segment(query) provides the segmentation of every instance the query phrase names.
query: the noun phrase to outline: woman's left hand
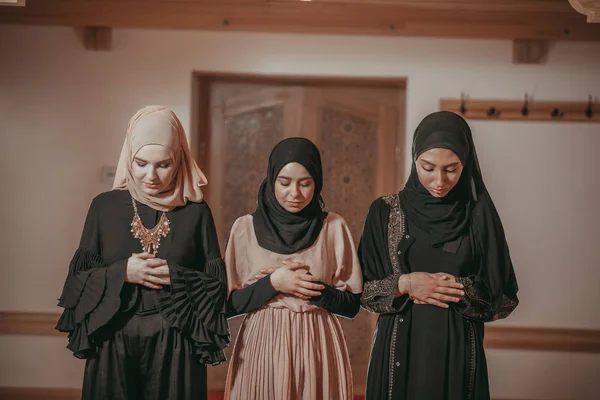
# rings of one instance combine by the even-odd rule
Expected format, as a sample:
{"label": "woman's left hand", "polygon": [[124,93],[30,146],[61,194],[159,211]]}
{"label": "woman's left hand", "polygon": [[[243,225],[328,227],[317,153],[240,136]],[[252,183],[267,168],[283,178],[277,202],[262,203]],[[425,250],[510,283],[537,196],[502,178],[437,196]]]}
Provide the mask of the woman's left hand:
{"label": "woman's left hand", "polygon": [[260,273],[256,274],[255,277],[258,280],[263,278],[275,272],[276,268],[266,268],[260,270]]}
{"label": "woman's left hand", "polygon": [[[299,270],[302,270],[304,266],[307,271],[306,273],[310,274],[309,271],[309,267],[299,262],[295,261],[287,260],[282,261],[283,266],[291,266],[295,268],[299,268]],[[279,268],[265,268],[261,269],[259,273],[254,276],[258,280],[263,278],[275,272]],[[311,297],[299,295],[292,295],[299,298],[305,300],[309,299]]]}
{"label": "woman's left hand", "polygon": [[445,273],[440,272],[438,273],[431,274],[438,277],[440,278],[438,279],[447,280],[448,280],[452,282],[456,282],[456,277],[452,275]]}
{"label": "woman's left hand", "polygon": [[[277,270],[277,268],[263,268],[265,269],[261,269],[259,273],[255,275],[256,280],[257,279],[261,279],[265,277],[266,276],[271,274]],[[282,263],[284,265],[297,265],[301,263],[294,261],[293,261],[284,260]],[[307,265],[306,267],[307,271],[309,268]]]}
{"label": "woman's left hand", "polygon": [[[456,277],[452,275],[445,273],[443,273],[439,272],[441,273],[435,273],[431,275],[437,276],[440,279],[444,280],[448,280],[452,282],[456,282]],[[424,305],[428,304],[427,302],[421,301],[417,299],[413,299],[414,304],[420,305]]]}

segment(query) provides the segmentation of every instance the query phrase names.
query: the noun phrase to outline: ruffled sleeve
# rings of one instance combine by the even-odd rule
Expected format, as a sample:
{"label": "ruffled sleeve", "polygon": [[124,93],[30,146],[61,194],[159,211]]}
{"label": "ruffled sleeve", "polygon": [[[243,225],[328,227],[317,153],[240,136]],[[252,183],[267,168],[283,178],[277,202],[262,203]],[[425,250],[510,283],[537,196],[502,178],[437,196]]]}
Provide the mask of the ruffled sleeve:
{"label": "ruffled sleeve", "polygon": [[94,200],[89,209],[79,247],[70,263],[69,270],[58,305],[65,308],[57,324],[56,329],[62,332],[68,332],[68,347],[79,358],[88,358],[94,355],[95,345],[102,330],[118,312],[121,304],[120,296],[126,274],[127,259],[104,267],[100,251],[99,240],[98,211]]}
{"label": "ruffled sleeve", "polygon": [[206,364],[216,365],[226,360],[223,350],[229,344],[230,336],[225,311],[227,294],[225,268],[220,252],[216,231],[212,215],[206,203],[202,203],[203,208],[201,212],[195,241],[203,256],[199,261],[196,269],[188,268],[169,262],[171,285],[163,290],[157,291],[157,307],[165,320],[185,337],[193,342],[199,362]]}

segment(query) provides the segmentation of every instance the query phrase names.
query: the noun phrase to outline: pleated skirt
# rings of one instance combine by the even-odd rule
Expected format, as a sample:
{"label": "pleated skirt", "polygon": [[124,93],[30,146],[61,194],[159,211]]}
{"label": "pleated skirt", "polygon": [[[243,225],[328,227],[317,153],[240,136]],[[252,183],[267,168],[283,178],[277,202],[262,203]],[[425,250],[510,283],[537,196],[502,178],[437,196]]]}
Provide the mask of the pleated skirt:
{"label": "pleated skirt", "polygon": [[334,315],[323,309],[318,309],[307,312],[294,312],[286,308],[265,307],[246,316],[240,329],[230,362],[224,398],[232,400],[337,400],[349,400],[353,398],[351,368],[346,344],[340,323]]}

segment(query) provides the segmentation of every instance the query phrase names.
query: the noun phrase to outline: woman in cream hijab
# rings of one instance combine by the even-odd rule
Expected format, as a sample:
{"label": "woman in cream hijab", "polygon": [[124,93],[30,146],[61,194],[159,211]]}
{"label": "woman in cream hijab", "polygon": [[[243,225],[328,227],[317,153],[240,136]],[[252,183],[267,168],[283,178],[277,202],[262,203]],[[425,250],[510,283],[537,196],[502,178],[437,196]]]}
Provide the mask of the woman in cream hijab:
{"label": "woman in cream hijab", "polygon": [[225,273],[211,211],[203,199],[201,186],[208,182],[191,155],[181,123],[172,111],[160,106],[150,106],[138,111],[130,121],[118,166],[113,190],[99,195],[91,203],[79,246],[71,262],[59,305],[65,309],[57,326],[57,330],[70,333],[68,347],[76,357],[86,359],[82,398],[86,400],[101,399],[191,399],[198,400],[207,398],[206,364],[217,364],[225,360],[222,349],[228,345],[229,335],[225,314],[226,286]]}

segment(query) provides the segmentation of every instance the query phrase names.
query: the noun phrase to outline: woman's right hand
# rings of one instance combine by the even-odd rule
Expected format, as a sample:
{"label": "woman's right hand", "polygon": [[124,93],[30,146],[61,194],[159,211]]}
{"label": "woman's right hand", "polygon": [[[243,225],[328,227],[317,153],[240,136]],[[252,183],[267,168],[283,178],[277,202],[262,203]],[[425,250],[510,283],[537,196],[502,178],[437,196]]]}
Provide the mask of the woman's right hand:
{"label": "woman's right hand", "polygon": [[429,304],[444,308],[449,308],[447,303],[458,302],[464,294],[463,290],[463,285],[444,276],[439,274],[431,274],[423,272],[414,272],[409,274],[405,274],[400,277],[398,284],[399,291],[410,294],[413,300],[417,304]]}
{"label": "woman's right hand", "polygon": [[301,263],[288,261],[271,273],[270,278],[272,286],[279,292],[289,294],[304,299],[321,295],[320,291],[325,288],[322,284],[313,283],[321,281],[318,277],[311,275],[304,271],[307,267]]}
{"label": "woman's right hand", "polygon": [[128,259],[126,275],[125,281],[130,283],[142,285],[152,289],[162,289],[162,285],[170,285],[169,270],[167,263],[167,261],[156,257],[150,253],[144,252],[145,253],[134,254]]}

